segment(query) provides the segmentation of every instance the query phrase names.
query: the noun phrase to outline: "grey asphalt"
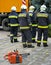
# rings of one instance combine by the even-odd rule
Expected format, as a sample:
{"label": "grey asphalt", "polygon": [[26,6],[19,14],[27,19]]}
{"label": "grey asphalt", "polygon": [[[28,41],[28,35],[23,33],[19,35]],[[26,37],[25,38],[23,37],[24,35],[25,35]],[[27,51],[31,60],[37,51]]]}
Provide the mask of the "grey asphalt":
{"label": "grey asphalt", "polygon": [[[35,42],[33,45],[36,47],[34,48],[23,48],[21,40],[21,37],[18,37],[18,41],[20,42],[16,43],[11,43],[10,41],[9,34],[11,33],[4,31],[0,31],[0,65],[51,65],[51,38],[48,38],[48,44],[49,46],[45,48],[45,46],[44,48],[42,43],[41,46],[42,47],[37,47]],[[8,62],[9,61],[4,59],[4,55],[9,52],[15,50],[16,48],[19,52],[19,53],[23,54],[24,53],[30,53],[30,55],[25,57],[23,57],[23,62],[18,64],[11,64]]]}

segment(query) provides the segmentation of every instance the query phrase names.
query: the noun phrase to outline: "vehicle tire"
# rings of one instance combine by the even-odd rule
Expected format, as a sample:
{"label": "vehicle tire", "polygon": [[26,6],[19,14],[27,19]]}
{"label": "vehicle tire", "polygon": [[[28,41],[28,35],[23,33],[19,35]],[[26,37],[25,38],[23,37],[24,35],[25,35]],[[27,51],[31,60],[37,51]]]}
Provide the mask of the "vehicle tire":
{"label": "vehicle tire", "polygon": [[10,29],[8,25],[9,20],[7,19],[9,18],[5,18],[2,20],[2,24],[3,30],[8,31]]}

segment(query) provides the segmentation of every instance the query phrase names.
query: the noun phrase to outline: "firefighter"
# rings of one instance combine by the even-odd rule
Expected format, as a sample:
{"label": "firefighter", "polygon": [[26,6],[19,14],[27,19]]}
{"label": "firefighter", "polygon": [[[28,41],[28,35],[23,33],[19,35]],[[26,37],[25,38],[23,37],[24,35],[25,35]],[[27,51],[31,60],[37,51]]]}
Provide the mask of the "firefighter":
{"label": "firefighter", "polygon": [[32,42],[35,43],[37,42],[35,40],[36,34],[37,22],[34,20],[36,19],[35,16],[36,12],[35,14],[35,8],[32,4],[29,8],[29,15],[31,19],[32,27],[31,31],[32,33]]}
{"label": "firefighter", "polygon": [[[22,5],[21,8],[21,12],[18,16],[18,20],[20,25],[20,28],[22,33],[22,37],[23,47],[25,48],[26,47],[30,48],[34,48],[34,46],[32,46],[31,42],[32,44],[32,37],[30,29],[29,25],[30,27],[31,25],[30,18],[27,12],[26,11],[27,8],[26,5]],[[26,43],[27,41],[27,45]]]}
{"label": "firefighter", "polygon": [[8,16],[9,20],[10,32],[10,37],[11,43],[15,42],[19,42],[17,40],[17,38],[18,26],[19,26],[18,21],[18,14],[16,12],[16,7],[14,5],[12,8],[11,6],[11,11],[9,15]]}
{"label": "firefighter", "polygon": [[46,9],[47,9],[46,5],[43,4],[40,8],[40,12],[38,14],[37,12],[37,17],[38,29],[38,33],[37,46],[38,46],[40,47],[42,35],[43,32],[43,45],[44,47],[48,47],[47,41],[48,39],[48,28],[49,20],[48,13],[46,13]]}

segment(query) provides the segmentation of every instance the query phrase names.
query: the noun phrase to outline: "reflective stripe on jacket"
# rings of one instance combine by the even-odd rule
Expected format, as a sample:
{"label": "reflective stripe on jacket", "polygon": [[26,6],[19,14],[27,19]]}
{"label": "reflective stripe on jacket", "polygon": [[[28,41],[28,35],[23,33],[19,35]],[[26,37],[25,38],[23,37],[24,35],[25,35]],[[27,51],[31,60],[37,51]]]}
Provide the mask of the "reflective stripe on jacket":
{"label": "reflective stripe on jacket", "polygon": [[29,29],[29,25],[31,24],[31,21],[28,13],[24,12],[20,13],[18,16],[18,20],[20,25],[20,29]]}
{"label": "reflective stripe on jacket", "polygon": [[9,20],[9,24],[7,25],[14,26],[19,26],[18,19],[18,14],[14,11],[12,11],[8,16]]}
{"label": "reflective stripe on jacket", "polygon": [[32,27],[37,27],[37,24],[35,14],[37,14],[33,11],[34,12],[29,12],[30,20],[31,18]]}
{"label": "reflective stripe on jacket", "polygon": [[39,12],[41,13],[37,13],[37,19],[36,19],[38,24],[38,28],[48,28],[49,21],[48,14],[46,13]]}

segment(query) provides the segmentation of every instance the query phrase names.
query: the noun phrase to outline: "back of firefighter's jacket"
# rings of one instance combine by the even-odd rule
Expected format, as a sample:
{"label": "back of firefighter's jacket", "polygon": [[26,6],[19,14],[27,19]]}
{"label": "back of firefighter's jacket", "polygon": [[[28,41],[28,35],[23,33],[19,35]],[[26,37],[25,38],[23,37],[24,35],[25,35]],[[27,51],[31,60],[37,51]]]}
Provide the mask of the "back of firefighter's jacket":
{"label": "back of firefighter's jacket", "polygon": [[36,27],[37,26],[36,17],[35,18],[36,13],[33,11],[34,12],[29,12],[30,20],[31,18],[32,27]]}
{"label": "back of firefighter's jacket", "polygon": [[37,13],[37,16],[38,28],[48,28],[49,21],[48,14],[46,13],[39,12],[41,13]]}
{"label": "back of firefighter's jacket", "polygon": [[10,13],[8,17],[9,19],[9,24],[11,27],[14,26],[19,26],[18,21],[18,14],[17,13],[13,11],[13,12]]}
{"label": "back of firefighter's jacket", "polygon": [[29,14],[25,12],[24,14],[23,12],[18,15],[18,20],[20,25],[20,29],[29,29],[29,25],[31,24]]}

